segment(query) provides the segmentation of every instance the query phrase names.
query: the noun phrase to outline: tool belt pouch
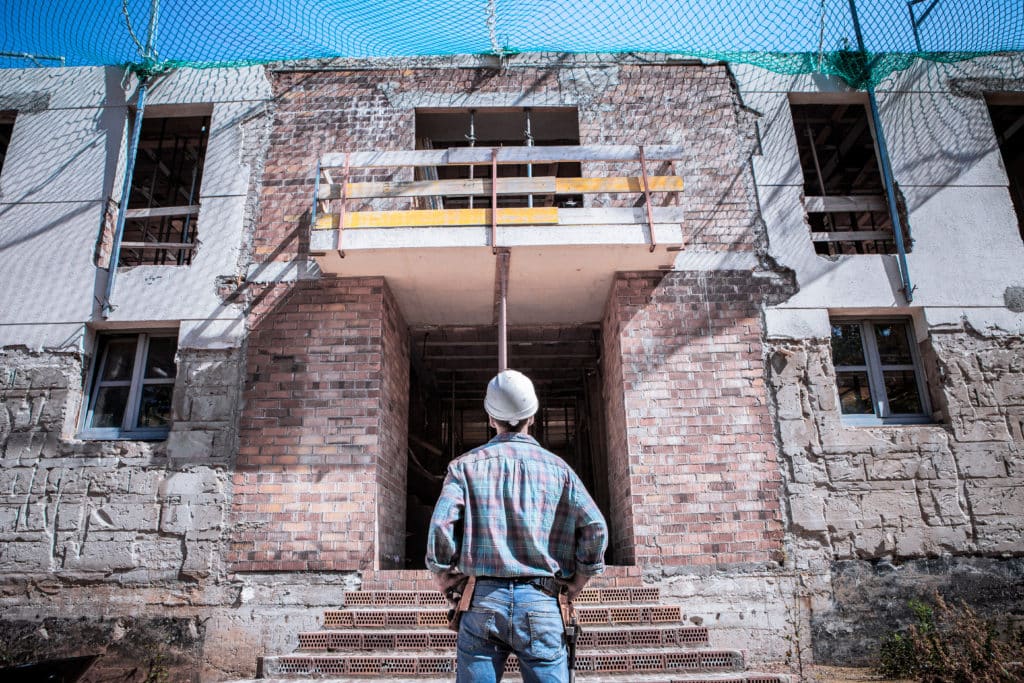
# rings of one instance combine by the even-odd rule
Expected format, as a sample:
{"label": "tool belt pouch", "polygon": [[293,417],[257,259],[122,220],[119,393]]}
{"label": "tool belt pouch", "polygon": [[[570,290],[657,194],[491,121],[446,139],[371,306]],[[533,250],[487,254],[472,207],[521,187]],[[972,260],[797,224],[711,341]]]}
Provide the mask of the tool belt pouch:
{"label": "tool belt pouch", "polygon": [[469,577],[465,583],[458,589],[452,592],[451,597],[456,598],[456,602],[455,606],[449,609],[447,614],[448,620],[448,629],[458,633],[462,614],[469,609],[471,603],[475,585],[475,577]]}

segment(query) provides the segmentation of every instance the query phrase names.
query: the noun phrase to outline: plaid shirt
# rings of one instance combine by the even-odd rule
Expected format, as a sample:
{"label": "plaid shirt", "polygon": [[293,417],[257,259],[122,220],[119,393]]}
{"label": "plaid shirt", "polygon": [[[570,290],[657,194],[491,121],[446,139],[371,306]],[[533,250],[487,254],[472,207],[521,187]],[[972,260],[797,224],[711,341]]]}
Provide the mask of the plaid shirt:
{"label": "plaid shirt", "polygon": [[591,576],[604,571],[603,555],[607,544],[607,528],[604,518],[576,474],[562,459],[542,448],[534,438],[526,434],[504,433],[450,463],[440,498],[433,513],[428,538],[426,565],[433,573],[458,573],[476,576],[511,577],[549,576],[568,579],[576,572]]}

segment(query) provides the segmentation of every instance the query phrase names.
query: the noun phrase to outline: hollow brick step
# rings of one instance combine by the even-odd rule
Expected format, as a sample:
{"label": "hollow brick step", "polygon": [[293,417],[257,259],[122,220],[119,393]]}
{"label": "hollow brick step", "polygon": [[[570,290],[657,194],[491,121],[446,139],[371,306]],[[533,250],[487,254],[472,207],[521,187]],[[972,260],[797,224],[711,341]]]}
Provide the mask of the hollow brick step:
{"label": "hollow brick step", "polygon": [[[323,630],[300,633],[298,637],[298,650],[305,652],[351,650],[397,650],[454,649],[456,645],[456,634],[448,630],[376,630],[366,631],[344,630]],[[577,643],[581,652],[594,648],[621,647],[708,647],[709,635],[707,627],[700,626],[660,625],[635,626],[607,628],[591,627],[583,631]]]}
{"label": "hollow brick step", "polygon": [[[323,626],[328,630],[358,628],[444,628],[447,624],[447,609],[397,608],[393,609],[355,609],[327,610],[324,614]],[[679,623],[682,619],[681,607],[660,605],[597,606],[577,605],[576,610],[577,621],[582,626],[672,623]]]}
{"label": "hollow brick step", "polygon": [[[397,654],[375,655],[360,651],[344,653],[276,656],[262,658],[261,669],[264,676],[290,677],[361,676],[427,676],[450,675],[455,669],[455,654],[435,649]],[[732,650],[681,650],[677,648],[651,648],[642,650],[609,649],[598,653],[580,652],[577,657],[577,671],[605,674],[634,674],[655,673],[676,675],[680,673],[741,672],[744,667],[742,652]],[[506,672],[512,674],[519,672],[519,662],[513,654],[507,661]]]}
{"label": "hollow brick step", "polygon": [[[576,683],[791,683],[791,679],[788,675],[750,672],[744,673],[697,673],[643,674],[632,673],[604,674],[577,672]],[[237,680],[229,683],[365,683],[372,678],[357,675],[356,677],[312,678],[268,678]],[[429,677],[399,678],[387,676],[388,683],[451,683],[452,679],[450,673],[440,677]],[[514,674],[503,678],[508,683],[515,683],[522,680]]]}
{"label": "hollow brick step", "polygon": [[[446,607],[447,603],[439,591],[362,590],[343,593],[343,606],[350,607]],[[660,590],[655,587],[631,587],[588,588],[583,590],[574,602],[578,605],[593,604],[611,604],[628,603],[632,604],[655,603],[660,600]]]}

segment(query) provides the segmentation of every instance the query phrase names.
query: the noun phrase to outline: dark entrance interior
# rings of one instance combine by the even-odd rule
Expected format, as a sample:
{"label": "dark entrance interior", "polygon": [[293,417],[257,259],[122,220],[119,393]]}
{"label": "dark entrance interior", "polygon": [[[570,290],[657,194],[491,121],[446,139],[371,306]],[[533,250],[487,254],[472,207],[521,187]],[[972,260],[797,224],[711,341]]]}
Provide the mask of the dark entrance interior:
{"label": "dark entrance interior", "polygon": [[[412,329],[411,349],[406,567],[422,569],[430,516],[440,491],[448,462],[462,453],[486,442],[492,435],[482,406],[487,383],[497,370],[497,328],[491,327],[445,327]],[[606,443],[600,373],[601,336],[599,324],[549,327],[510,327],[508,333],[508,367],[524,372],[535,384],[540,406],[532,432],[541,444],[567,461],[582,479],[610,524]]]}

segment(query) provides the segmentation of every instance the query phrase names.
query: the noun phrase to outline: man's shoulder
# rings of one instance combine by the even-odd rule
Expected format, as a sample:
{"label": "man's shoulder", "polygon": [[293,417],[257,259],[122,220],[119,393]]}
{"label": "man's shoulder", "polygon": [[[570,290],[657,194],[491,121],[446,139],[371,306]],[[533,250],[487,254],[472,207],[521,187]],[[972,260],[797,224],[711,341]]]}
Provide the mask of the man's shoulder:
{"label": "man's shoulder", "polygon": [[467,452],[451,461],[448,468],[461,468],[470,467],[489,460],[518,460],[524,463],[550,467],[570,473],[572,472],[571,468],[563,459],[539,445],[536,441],[522,441],[509,440],[505,441],[490,442]]}

